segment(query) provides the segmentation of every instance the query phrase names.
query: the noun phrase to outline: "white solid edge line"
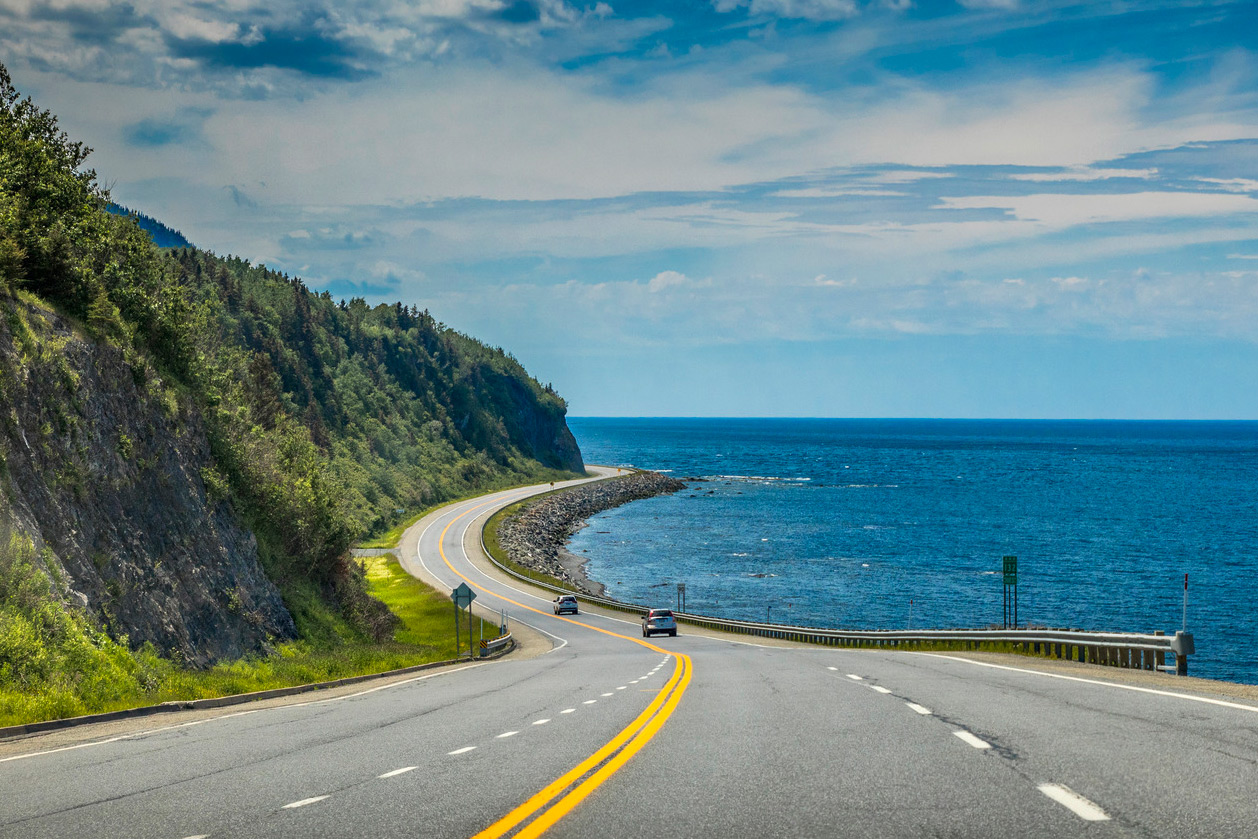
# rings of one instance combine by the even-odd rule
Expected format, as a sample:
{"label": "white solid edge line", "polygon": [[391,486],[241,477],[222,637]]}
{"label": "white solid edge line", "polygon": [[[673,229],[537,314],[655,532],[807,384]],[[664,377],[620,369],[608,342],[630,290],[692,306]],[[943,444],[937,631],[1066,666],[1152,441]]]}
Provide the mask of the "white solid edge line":
{"label": "white solid edge line", "polygon": [[132,732],[104,739],[1,758],[1,763],[109,744],[130,739],[139,739],[151,735],[270,711],[294,709],[342,701],[385,690],[478,667],[484,666],[489,662],[481,662],[444,670],[439,670],[388,684],[340,696],[304,702],[243,710],[212,717]]}
{"label": "white solid edge line", "polygon": [[478,747],[472,746],[468,746],[446,753],[450,756],[460,755],[474,750]]}
{"label": "white solid edge line", "polygon": [[874,685],[870,687],[875,691],[882,694],[889,694],[893,692],[891,690],[881,686]]}
{"label": "white solid edge line", "polygon": [[954,731],[953,734],[967,744],[977,749],[987,749],[992,748],[990,744],[967,731]]}
{"label": "white solid edge line", "polygon": [[1045,795],[1068,809],[1081,818],[1088,821],[1102,821],[1111,819],[1099,806],[1074,792],[1064,785],[1045,783],[1036,788]]}
{"label": "white solid edge line", "polygon": [[931,715],[932,711],[925,707],[915,703],[910,702],[906,702],[907,707],[908,707],[917,713],[923,715]]}
{"label": "white solid edge line", "polygon": [[294,809],[318,802],[324,800],[330,796],[324,795],[300,800],[285,805],[280,809]]}
{"label": "white solid edge line", "polygon": [[954,656],[949,656],[930,653],[915,653],[948,660],[961,661],[978,666],[1011,671],[1046,677],[1102,686],[1181,699],[1235,709],[1258,713],[1258,706],[1248,705],[1229,701],[1131,685],[1127,685],[1086,678],[1046,672],[995,664]]}
{"label": "white solid edge line", "polygon": [[390,771],[377,776],[378,779],[381,779],[393,777],[413,771],[419,767],[416,766],[409,766]]}

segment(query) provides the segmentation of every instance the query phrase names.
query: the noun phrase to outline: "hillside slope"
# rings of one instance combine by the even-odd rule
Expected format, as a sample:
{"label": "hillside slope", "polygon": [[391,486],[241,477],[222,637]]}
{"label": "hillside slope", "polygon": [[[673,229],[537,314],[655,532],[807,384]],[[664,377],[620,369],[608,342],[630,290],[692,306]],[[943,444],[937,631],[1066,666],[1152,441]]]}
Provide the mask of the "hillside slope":
{"label": "hillside slope", "polygon": [[[108,213],[108,196],[83,164],[90,151],[61,132],[53,116],[20,97],[0,65],[0,490],[13,525],[33,546],[40,571],[49,577],[56,608],[82,609],[114,636],[196,665],[257,652],[294,635],[322,644],[390,635],[392,617],[365,593],[361,572],[348,559],[348,547],[359,536],[378,533],[426,506],[467,493],[583,472],[581,453],[566,425],[564,400],[531,377],[511,356],[444,327],[428,313],[400,304],[369,307],[363,300],[339,301],[311,291],[300,281],[239,260],[189,248],[159,250],[131,217]],[[4,612],[0,615],[0,682],[25,643],[5,635]]]}

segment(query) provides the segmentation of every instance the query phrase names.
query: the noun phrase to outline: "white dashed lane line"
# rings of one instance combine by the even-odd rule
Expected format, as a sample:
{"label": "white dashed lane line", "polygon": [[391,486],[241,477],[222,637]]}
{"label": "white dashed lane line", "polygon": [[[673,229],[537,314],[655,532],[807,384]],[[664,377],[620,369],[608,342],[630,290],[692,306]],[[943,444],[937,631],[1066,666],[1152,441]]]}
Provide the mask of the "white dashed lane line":
{"label": "white dashed lane line", "polygon": [[594,704],[598,701],[594,699],[590,699],[592,700],[587,700],[582,703],[586,705]]}
{"label": "white dashed lane line", "polygon": [[614,695],[612,692],[602,693],[601,696],[602,698],[610,697]]}
{"label": "white dashed lane line", "polygon": [[990,744],[967,731],[953,731],[954,736],[976,749],[987,749],[992,748]]}
{"label": "white dashed lane line", "polygon": [[467,746],[447,753],[450,756],[454,756],[464,754],[474,750],[478,747],[475,746]]}
{"label": "white dashed lane line", "polygon": [[531,724],[537,726],[547,724],[552,720],[549,718],[544,718],[535,721]]}
{"label": "white dashed lane line", "polygon": [[407,773],[415,770],[418,766],[410,766],[393,770],[382,774],[378,776],[378,779],[383,779],[392,777]]}
{"label": "white dashed lane line", "polygon": [[569,708],[559,712],[562,714],[569,714],[575,712],[576,708]]}
{"label": "white dashed lane line", "polygon": [[[1060,784],[1047,783],[1036,786],[1038,790],[1047,797],[1063,806],[1080,818],[1087,821],[1105,821],[1111,819],[1100,806]],[[991,749],[992,745],[966,730],[958,730],[952,732],[958,739],[976,749],[981,750]],[[934,713],[929,708],[913,702],[905,702],[906,706],[919,715],[930,716]],[[892,690],[876,685],[869,685],[873,690],[881,694],[891,694]],[[856,681],[865,681],[862,676],[855,674],[846,674],[847,678]],[[837,672],[837,667],[829,666],[828,670]]]}
{"label": "white dashed lane line", "polygon": [[287,804],[282,807],[282,809],[295,809],[319,802],[329,797],[330,796],[324,795],[304,799]]}
{"label": "white dashed lane line", "polygon": [[1089,821],[1104,821],[1110,818],[1099,806],[1079,795],[1063,785],[1048,783],[1038,785],[1037,789],[1045,795],[1070,810],[1082,819]]}
{"label": "white dashed lane line", "polygon": [[496,739],[505,739],[513,736],[519,733],[519,731],[508,731],[501,734],[497,735]]}

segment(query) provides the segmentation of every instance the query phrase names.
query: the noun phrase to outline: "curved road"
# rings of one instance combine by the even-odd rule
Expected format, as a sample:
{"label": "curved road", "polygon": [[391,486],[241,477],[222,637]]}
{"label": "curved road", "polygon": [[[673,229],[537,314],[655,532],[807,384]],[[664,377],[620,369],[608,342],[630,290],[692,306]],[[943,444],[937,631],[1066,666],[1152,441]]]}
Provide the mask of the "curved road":
{"label": "curved road", "polygon": [[133,721],[121,734],[89,729],[23,741],[25,751],[0,753],[0,837],[417,836],[691,837],[1073,837],[1080,836],[1253,837],[1258,831],[1258,705],[1191,691],[1168,677],[1142,686],[1113,682],[1097,667],[1075,675],[951,656],[762,645],[682,630],[679,638],[642,639],[637,622],[615,613],[556,617],[548,599],[490,570],[479,551],[479,525],[491,510],[530,492],[513,490],[447,507],[413,527],[401,546],[408,569],[447,590],[466,580],[486,610],[506,609],[525,640],[525,652],[497,662],[476,663],[268,708],[240,708],[194,719]]}

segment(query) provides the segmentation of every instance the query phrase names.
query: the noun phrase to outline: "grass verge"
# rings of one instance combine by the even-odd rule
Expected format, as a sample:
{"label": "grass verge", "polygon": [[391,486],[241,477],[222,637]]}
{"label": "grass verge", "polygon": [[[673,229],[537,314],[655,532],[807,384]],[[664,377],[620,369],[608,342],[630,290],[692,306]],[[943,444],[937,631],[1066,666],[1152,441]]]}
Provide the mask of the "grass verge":
{"label": "grass verge", "polygon": [[[159,654],[149,645],[133,651],[96,628],[83,612],[64,606],[54,594],[50,580],[39,568],[30,540],[0,524],[0,678],[0,727],[117,710],[169,701],[217,697],[369,674],[456,657],[452,605],[439,593],[406,574],[391,556],[373,558],[367,569],[369,592],[394,609],[401,621],[391,642],[377,643],[330,638],[321,642],[305,640],[279,645],[272,654],[221,663],[206,670],[192,670]],[[488,638],[497,635],[497,625],[488,623],[482,628]],[[483,631],[474,618],[473,632]]]}

